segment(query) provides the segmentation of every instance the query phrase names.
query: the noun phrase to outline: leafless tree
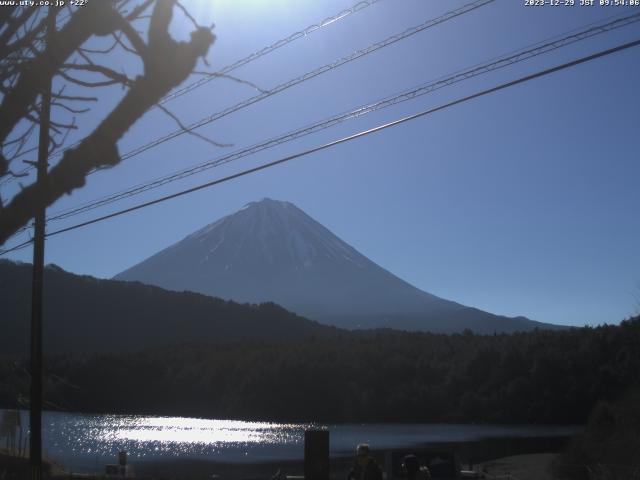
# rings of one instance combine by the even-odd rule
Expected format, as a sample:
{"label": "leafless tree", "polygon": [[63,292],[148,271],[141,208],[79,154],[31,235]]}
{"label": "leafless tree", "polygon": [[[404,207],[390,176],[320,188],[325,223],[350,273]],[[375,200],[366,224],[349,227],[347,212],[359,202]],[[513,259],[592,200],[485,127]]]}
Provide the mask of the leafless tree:
{"label": "leafless tree", "polygon": [[[89,0],[84,7],[46,10],[30,7],[0,7],[0,144],[0,179],[20,175],[25,147],[39,123],[41,95],[49,75],[56,78],[51,107],[62,113],[52,118],[50,134],[50,151],[61,148],[69,132],[77,128],[74,117],[83,113],[98,99],[97,95],[77,95],[78,87],[98,89],[121,84],[126,92],[94,129],[64,152],[59,161],[50,167],[44,187],[34,182],[24,187],[6,203],[0,199],[0,245],[28,223],[39,207],[50,205],[63,196],[84,185],[87,174],[92,170],[116,166],[121,160],[117,143],[136,121],[193,72],[199,58],[204,58],[215,39],[211,27],[200,27],[177,0]],[[114,68],[108,61],[117,53],[137,56],[143,63],[140,74],[132,78]],[[169,33],[169,25],[177,9],[195,25],[189,41],[176,41]],[[47,33],[47,15],[55,15],[58,27]],[[91,41],[105,43],[105,48],[90,48]],[[139,31],[140,25],[146,27],[146,35]],[[69,120],[59,120],[64,112]]]}

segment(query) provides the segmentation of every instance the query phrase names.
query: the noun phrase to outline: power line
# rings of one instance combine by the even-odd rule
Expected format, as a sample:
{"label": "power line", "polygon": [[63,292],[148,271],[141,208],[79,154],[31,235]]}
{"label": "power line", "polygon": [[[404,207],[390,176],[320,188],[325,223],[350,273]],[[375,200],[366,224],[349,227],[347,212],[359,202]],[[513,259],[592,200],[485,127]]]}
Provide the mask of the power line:
{"label": "power line", "polygon": [[381,0],[366,0],[361,1],[349,8],[327,18],[318,23],[310,25],[304,29],[294,33],[271,44],[203,78],[165,96],[159,103],[165,103],[185,94],[213,80],[218,77],[229,73],[294,41],[305,37],[310,34],[347,16],[358,12],[376,3]]}
{"label": "power line", "polygon": [[[189,125],[129,151],[121,156],[121,160],[125,160],[196,129],[209,124],[226,116],[291,88],[367,55],[412,36],[425,30],[493,2],[494,0],[476,0],[456,9],[448,12],[436,18],[428,20],[360,50],[354,52],[331,63],[322,66],[261,93],[208,116]],[[93,170],[90,174],[100,170]]]}
{"label": "power line", "polygon": [[[251,105],[336,68],[414,35],[427,29],[491,3],[496,0],[475,0],[456,9],[447,12],[435,18],[427,20],[421,24],[408,28],[403,31],[371,45],[363,49],[353,52],[349,55],[290,80],[270,90],[249,98],[235,105],[213,114],[182,129],[173,132],[128,152],[121,156],[121,161],[132,157],[183,134],[210,123]],[[88,175],[95,173],[100,170],[92,170]]]}
{"label": "power line", "polygon": [[606,32],[640,21],[640,12],[603,24],[599,24],[561,38],[555,36],[553,41],[541,42],[530,48],[522,49],[484,64],[477,65],[447,77],[443,77],[435,81],[384,99],[360,106],[350,111],[336,115],[327,119],[261,142],[232,153],[217,158],[129,188],[119,192],[73,207],[55,213],[48,218],[49,222],[65,219],[144,192],[239,159],[325,129],[354,118],[431,93],[436,90],[473,77],[509,66]]}
{"label": "power line", "polygon": [[[356,51],[329,64],[324,65],[263,92],[210,115],[183,128],[176,130],[121,155],[121,161],[131,158],[141,153],[196,129],[211,123],[238,111],[314,78],[404,39],[437,25],[445,22],[490,3],[496,0],[476,0],[457,9],[448,12],[438,17],[426,21],[360,50]],[[58,156],[70,148],[76,146],[81,142],[77,142],[59,153]],[[20,174],[27,172],[32,168],[27,166]],[[101,170],[97,169],[89,172],[88,176]],[[4,182],[10,182],[11,177],[7,177]],[[4,183],[0,182],[0,186]]]}
{"label": "power line", "polygon": [[[351,141],[437,112],[468,101],[520,84],[606,56],[640,45],[640,39],[633,41],[564,63],[499,85],[423,111],[359,132],[289,156],[212,181],[124,209],[119,211],[48,233],[47,237],[64,233],[138,210],[229,181],[263,170]],[[27,242],[0,253],[0,255],[22,248],[32,242]]]}
{"label": "power line", "polygon": [[0,252],[0,256],[19,250],[33,243],[32,239],[29,240],[21,243],[15,246],[8,249],[2,250]]}
{"label": "power line", "polygon": [[[226,66],[221,69],[206,76],[178,90],[167,95],[161,99],[159,103],[163,104],[170,101],[214,80],[275,51],[301,38],[304,38],[313,33],[329,25],[346,17],[359,12],[383,0],[362,0],[352,6],[326,18],[319,22],[310,25],[305,28],[279,40],[268,46],[262,48]],[[21,157],[36,150],[36,146],[20,153],[17,158]],[[18,175],[26,174],[35,167],[29,166],[18,172]],[[76,142],[60,152],[56,156],[63,154],[66,150],[76,147],[81,142]],[[0,186],[14,180],[14,177],[7,177],[2,181],[0,181]],[[72,14],[68,14],[63,20],[69,18]]]}

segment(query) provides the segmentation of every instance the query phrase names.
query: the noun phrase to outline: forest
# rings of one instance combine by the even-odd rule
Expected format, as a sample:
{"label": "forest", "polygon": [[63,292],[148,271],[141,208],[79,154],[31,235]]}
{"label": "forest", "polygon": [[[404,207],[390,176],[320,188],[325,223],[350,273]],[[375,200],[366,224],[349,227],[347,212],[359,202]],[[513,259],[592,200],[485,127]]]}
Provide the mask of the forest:
{"label": "forest", "polygon": [[[142,348],[199,341],[203,342],[220,343],[254,339],[303,339],[313,334],[319,336],[332,334],[336,329],[305,319],[273,303],[254,305],[236,303],[191,292],[174,292],[136,282],[113,281],[69,273],[54,265],[45,267],[44,280],[48,286],[44,295],[44,351],[49,353],[134,351]],[[31,307],[32,265],[24,263],[20,264],[0,259],[0,303],[3,307],[0,317],[0,352],[28,356]]]}
{"label": "forest", "polygon": [[[613,401],[640,386],[640,316],[613,325],[511,334],[477,335],[470,331],[451,335],[389,331],[336,332],[332,337],[312,336],[303,340],[255,340],[221,344],[202,343],[150,348],[134,352],[49,355],[45,360],[46,370],[45,401],[49,409],[89,412],[174,415],[219,418],[330,422],[430,422],[545,423],[584,424],[598,401]],[[0,407],[14,407],[27,404],[29,381],[27,360],[13,356],[0,361]]]}

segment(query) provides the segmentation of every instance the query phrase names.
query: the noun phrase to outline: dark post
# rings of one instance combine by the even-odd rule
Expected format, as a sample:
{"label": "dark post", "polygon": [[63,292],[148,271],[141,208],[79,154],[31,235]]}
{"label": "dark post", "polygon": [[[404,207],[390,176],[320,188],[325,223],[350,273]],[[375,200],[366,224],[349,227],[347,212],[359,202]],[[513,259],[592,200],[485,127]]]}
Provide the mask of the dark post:
{"label": "dark post", "polygon": [[[51,94],[51,75],[46,79],[41,96],[41,105],[39,131],[39,143],[37,169],[37,182],[40,194],[40,203],[34,217],[33,278],[32,285],[31,344],[31,381],[30,404],[30,450],[31,480],[42,480],[42,399],[43,395],[42,388],[42,304],[44,257],[45,225],[45,213],[46,209],[44,190],[48,166],[49,134]],[[47,23],[47,36],[49,41],[55,28],[56,13],[54,7],[49,7]],[[51,52],[51,44],[47,40],[46,54]]]}
{"label": "dark post", "polygon": [[120,473],[123,478],[126,474],[127,460],[127,451],[120,451],[118,457],[118,461]]}
{"label": "dark post", "polygon": [[329,480],[329,430],[305,430],[305,436],[304,459],[304,474],[305,480]]}
{"label": "dark post", "polygon": [[394,478],[393,463],[393,454],[391,450],[387,450],[385,453],[385,467],[386,479],[390,479]]}

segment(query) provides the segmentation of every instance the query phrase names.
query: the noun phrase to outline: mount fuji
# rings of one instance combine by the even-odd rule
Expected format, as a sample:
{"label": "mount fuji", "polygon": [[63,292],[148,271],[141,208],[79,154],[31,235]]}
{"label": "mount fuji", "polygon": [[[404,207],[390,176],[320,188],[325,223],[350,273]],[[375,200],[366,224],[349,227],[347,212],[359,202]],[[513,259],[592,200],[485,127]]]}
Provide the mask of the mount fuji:
{"label": "mount fuji", "polygon": [[178,291],[191,291],[241,302],[256,303],[271,301],[310,319],[344,328],[387,328],[451,333],[470,329],[477,333],[526,331],[536,328],[557,328],[557,326],[533,321],[523,317],[512,318],[496,315],[434,296],[407,283],[367,258],[291,203],[269,199],[250,203],[235,213],[220,219],[115,276],[115,280],[136,281]]}

